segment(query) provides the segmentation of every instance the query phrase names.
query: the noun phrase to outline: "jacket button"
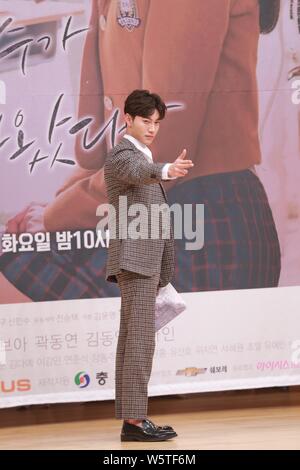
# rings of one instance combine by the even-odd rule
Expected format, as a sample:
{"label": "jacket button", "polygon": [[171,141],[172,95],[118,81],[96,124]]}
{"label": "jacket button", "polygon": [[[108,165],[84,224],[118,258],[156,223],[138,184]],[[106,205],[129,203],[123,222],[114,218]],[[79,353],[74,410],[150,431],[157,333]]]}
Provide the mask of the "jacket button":
{"label": "jacket button", "polygon": [[106,30],[106,23],[107,25],[106,19],[104,15],[101,15],[99,19],[99,25],[101,30],[104,31]]}
{"label": "jacket button", "polygon": [[113,108],[113,101],[109,96],[105,96],[104,99],[104,105],[107,110],[111,111]]}

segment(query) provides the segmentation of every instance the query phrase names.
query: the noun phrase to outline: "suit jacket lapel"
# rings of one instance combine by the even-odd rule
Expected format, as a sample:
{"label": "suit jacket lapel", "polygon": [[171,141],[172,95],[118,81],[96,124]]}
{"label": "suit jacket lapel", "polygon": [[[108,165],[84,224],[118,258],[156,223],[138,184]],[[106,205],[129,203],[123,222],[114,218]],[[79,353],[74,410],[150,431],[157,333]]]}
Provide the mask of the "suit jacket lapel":
{"label": "suit jacket lapel", "polygon": [[[123,137],[118,144],[124,146],[124,148],[131,148],[137,153],[147,160],[145,156],[142,151],[139,150],[132,142],[127,139]],[[163,192],[164,196],[167,202],[167,196],[164,188],[161,182],[159,182],[160,185]]]}

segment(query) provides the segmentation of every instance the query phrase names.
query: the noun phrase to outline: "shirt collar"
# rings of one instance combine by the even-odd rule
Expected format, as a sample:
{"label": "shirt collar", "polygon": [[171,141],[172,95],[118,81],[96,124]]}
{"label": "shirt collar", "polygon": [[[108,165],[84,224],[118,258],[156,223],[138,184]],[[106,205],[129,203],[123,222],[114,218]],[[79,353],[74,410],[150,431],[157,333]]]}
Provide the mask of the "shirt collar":
{"label": "shirt collar", "polygon": [[153,161],[152,154],[151,150],[146,145],[142,143],[134,137],[128,134],[125,134],[123,137],[132,142],[138,150],[140,150],[147,158],[149,160]]}

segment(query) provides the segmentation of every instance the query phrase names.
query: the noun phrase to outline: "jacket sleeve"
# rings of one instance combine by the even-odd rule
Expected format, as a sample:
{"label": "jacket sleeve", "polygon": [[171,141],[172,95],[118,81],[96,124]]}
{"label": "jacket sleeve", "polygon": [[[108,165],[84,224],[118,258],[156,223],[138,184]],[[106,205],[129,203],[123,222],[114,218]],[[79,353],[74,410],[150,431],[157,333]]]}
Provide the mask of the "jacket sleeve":
{"label": "jacket sleeve", "polygon": [[162,170],[165,164],[161,163],[149,163],[145,158],[141,157],[132,151],[124,150],[119,150],[109,161],[110,170],[115,176],[118,179],[128,184],[141,185],[157,183],[162,181]]}
{"label": "jacket sleeve", "polygon": [[104,138],[96,143],[90,150],[83,148],[83,137],[85,132],[87,132],[87,140],[91,142],[99,132],[104,124],[105,117],[104,114],[104,103],[103,105],[104,95],[99,50],[99,34],[98,30],[99,14],[98,4],[97,0],[92,0],[91,12],[89,26],[84,46],[81,64],[80,89],[78,104],[78,112],[77,110],[78,121],[87,118],[92,118],[91,124],[76,135],[75,148],[75,153],[76,159],[81,168],[99,170],[103,166],[106,156],[106,147]]}
{"label": "jacket sleeve", "polygon": [[[153,144],[152,149],[157,161],[165,161],[166,154],[175,159],[185,146],[189,156],[194,162],[196,166],[201,157],[198,151],[202,128],[205,124],[209,102],[214,86],[223,51],[225,41],[229,31],[231,17],[235,5],[241,2],[236,0],[190,0],[186,2],[179,0],[164,0],[164,2],[151,2],[144,42],[143,69],[143,88],[155,90],[164,97],[165,102],[169,104],[182,104],[180,109],[168,110],[168,115],[161,128],[159,138]],[[164,28],[157,28],[156,23],[158,17],[160,22],[169,26]],[[168,183],[170,187],[180,182],[179,178]],[[170,15],[171,11],[176,12],[170,23]],[[256,0],[242,0],[250,3],[255,4]],[[158,59],[162,66],[157,67]],[[214,132],[223,132],[220,128]]]}
{"label": "jacket sleeve", "polygon": [[[44,223],[47,231],[51,231],[93,227],[97,222],[96,209],[99,204],[108,200],[104,180],[103,162],[106,156],[106,147],[103,141],[97,144],[89,151],[82,147],[83,130],[76,135],[75,146],[75,155],[79,166],[61,188],[57,191],[55,199],[46,207],[44,215]],[[82,56],[81,69],[80,90],[77,115],[79,120],[90,116],[93,120],[89,128],[88,140],[92,139],[104,123],[103,90],[98,45],[98,26],[99,14],[97,0],[92,0],[90,20]]]}

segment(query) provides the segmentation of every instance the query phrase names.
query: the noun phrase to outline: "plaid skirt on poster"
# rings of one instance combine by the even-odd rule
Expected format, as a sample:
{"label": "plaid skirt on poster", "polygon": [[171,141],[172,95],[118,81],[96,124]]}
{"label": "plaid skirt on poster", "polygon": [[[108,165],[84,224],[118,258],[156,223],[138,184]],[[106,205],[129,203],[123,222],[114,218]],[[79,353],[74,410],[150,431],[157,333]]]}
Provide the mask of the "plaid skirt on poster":
{"label": "plaid skirt on poster", "polygon": [[[278,238],[272,214],[265,191],[259,179],[249,170],[206,176],[193,179],[175,186],[168,193],[168,200],[170,205],[176,202],[180,204],[205,204],[205,234],[204,247],[198,251],[186,251],[185,244],[186,240],[175,240],[176,260],[175,272],[172,284],[180,292],[270,287],[278,286],[281,264]],[[106,248],[72,250],[59,253],[54,245],[51,252],[41,253],[6,253],[0,256],[0,272],[18,289],[34,301],[62,300],[86,298],[115,297],[120,295],[118,285],[105,281]]]}
{"label": "plaid skirt on poster", "polygon": [[[105,273],[107,252],[107,248],[103,247],[88,249],[84,248],[78,249],[75,248],[67,251],[58,251],[55,242],[51,242],[51,252],[4,253],[0,257],[0,272],[19,290],[34,301],[64,300],[90,298],[115,297],[120,296],[119,288],[117,284],[109,283],[105,280]],[[56,239],[54,234],[52,240]]]}
{"label": "plaid skirt on poster", "polygon": [[[179,292],[183,292],[274,287],[278,285],[281,266],[281,259],[279,243],[276,229],[272,214],[264,188],[258,177],[250,170],[203,176],[190,180],[172,188],[168,194],[169,205],[174,203],[185,204],[204,204],[204,247],[197,251],[186,251],[185,246],[186,240],[175,240],[175,251],[176,265],[174,278],[171,282]],[[192,214],[195,215],[195,207]]]}

